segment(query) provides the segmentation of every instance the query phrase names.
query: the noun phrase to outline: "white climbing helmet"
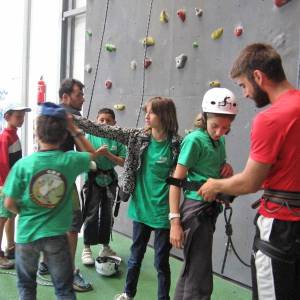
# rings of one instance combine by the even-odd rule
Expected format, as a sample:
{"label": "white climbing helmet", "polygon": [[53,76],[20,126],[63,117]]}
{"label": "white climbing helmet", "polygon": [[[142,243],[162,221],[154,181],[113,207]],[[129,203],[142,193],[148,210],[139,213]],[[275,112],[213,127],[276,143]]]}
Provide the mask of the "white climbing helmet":
{"label": "white climbing helmet", "polygon": [[236,115],[238,112],[238,105],[234,94],[229,90],[225,88],[216,87],[218,88],[213,88],[207,91],[204,96],[203,99],[202,104],[202,108],[203,112],[209,113],[224,114]]}
{"label": "white climbing helmet", "polygon": [[121,262],[121,258],[117,256],[104,256],[102,257],[100,256],[96,258],[95,263],[96,272],[104,276],[111,276],[117,273]]}

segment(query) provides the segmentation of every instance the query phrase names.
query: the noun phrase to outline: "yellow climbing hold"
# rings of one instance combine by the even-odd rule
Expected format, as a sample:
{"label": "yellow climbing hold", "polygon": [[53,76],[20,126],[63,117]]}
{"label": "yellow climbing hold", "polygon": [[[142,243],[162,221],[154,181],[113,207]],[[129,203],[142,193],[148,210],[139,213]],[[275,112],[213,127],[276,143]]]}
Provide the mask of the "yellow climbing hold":
{"label": "yellow climbing hold", "polygon": [[217,29],[211,33],[211,37],[214,41],[215,40],[219,39],[222,35],[224,30],[222,29],[224,28],[219,28]]}
{"label": "yellow climbing hold", "polygon": [[212,81],[209,82],[209,86],[213,88],[217,87],[221,87],[221,85],[220,81],[216,80]]}
{"label": "yellow climbing hold", "polygon": [[168,23],[169,19],[169,18],[165,10],[162,10],[160,14],[160,22],[164,23]]}
{"label": "yellow climbing hold", "polygon": [[149,36],[143,39],[143,44],[146,46],[151,46],[155,45],[155,39],[153,37]]}
{"label": "yellow climbing hold", "polygon": [[123,104],[115,104],[114,107],[115,110],[122,111],[125,109],[125,105]]}

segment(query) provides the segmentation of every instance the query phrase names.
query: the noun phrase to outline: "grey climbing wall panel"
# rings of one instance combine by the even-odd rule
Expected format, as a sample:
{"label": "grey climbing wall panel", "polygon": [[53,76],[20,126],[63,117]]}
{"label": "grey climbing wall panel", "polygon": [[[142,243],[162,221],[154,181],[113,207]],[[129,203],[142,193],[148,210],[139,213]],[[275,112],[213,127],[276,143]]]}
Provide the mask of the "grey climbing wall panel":
{"label": "grey climbing wall panel", "polygon": [[[209,81],[219,80],[222,86],[232,89],[240,100],[240,112],[227,139],[228,160],[234,167],[235,171],[242,170],[248,157],[249,141],[249,133],[252,119],[256,111],[252,102],[243,98],[240,90],[229,78],[228,74],[234,58],[245,45],[254,42],[266,42],[272,44],[282,55],[288,79],[296,85],[299,81],[298,77],[299,53],[299,23],[300,5],[299,1],[293,0],[280,8],[276,7],[272,0],[257,0],[253,1],[241,0],[175,0],[87,0],[87,16],[86,27],[93,35],[86,35],[86,49],[85,64],[91,66],[90,73],[85,72],[86,100],[84,108],[85,114],[94,119],[100,107],[112,107],[116,104],[126,104],[125,110],[116,113],[118,124],[125,127],[143,126],[143,113],[139,114],[140,106],[151,96],[160,95],[173,98],[176,103],[181,135],[187,129],[192,128],[192,120],[200,110],[202,96],[209,87]],[[234,203],[233,224],[233,241],[237,251],[243,259],[249,263],[253,232],[253,219],[255,212],[249,206],[260,194],[239,197]],[[224,230],[224,218],[220,214],[214,239],[214,248],[213,259],[215,272],[220,273],[227,239]],[[228,256],[224,275],[245,284],[250,285],[250,270],[239,262],[231,249]],[[131,225],[126,212],[127,204],[122,204],[120,215],[115,223],[115,230],[131,235]],[[176,68],[175,57],[184,52],[188,57],[185,67],[181,69]],[[141,42],[147,33],[155,39],[155,45],[145,48]],[[224,28],[223,36],[216,40],[211,40],[211,33],[218,28]],[[161,23],[159,17],[162,10],[166,10],[169,17],[169,23]],[[176,12],[182,8],[186,10],[186,21],[182,22]],[[145,56],[152,59],[152,64],[145,71],[143,64]],[[107,42],[116,46],[116,52],[109,52],[104,49]],[[243,32],[241,36],[234,35],[235,26],[243,26]],[[195,8],[203,8],[203,15],[199,17],[195,15]],[[112,80],[112,89],[105,89],[105,80]],[[130,67],[130,63],[134,59],[138,65],[134,71]],[[181,251],[172,251],[174,255],[182,256]],[[193,48],[193,42],[198,42],[199,48]]]}

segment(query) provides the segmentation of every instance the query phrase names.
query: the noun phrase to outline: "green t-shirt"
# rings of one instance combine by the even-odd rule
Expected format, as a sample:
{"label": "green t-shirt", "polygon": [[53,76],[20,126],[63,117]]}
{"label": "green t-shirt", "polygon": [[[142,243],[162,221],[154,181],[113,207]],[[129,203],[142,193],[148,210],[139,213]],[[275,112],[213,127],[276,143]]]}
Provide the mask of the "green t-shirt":
{"label": "green t-shirt", "polygon": [[[113,154],[122,158],[126,157],[126,146],[114,140],[106,138],[99,137],[88,134],[87,133],[86,137],[91,143],[95,149],[97,149],[104,145],[108,145],[108,150]],[[104,156],[99,156],[96,161],[97,167],[103,170],[109,170],[113,169],[116,165],[116,164]],[[113,178],[112,180],[111,176],[107,175],[100,175],[96,177],[96,183],[100,186],[106,186],[112,183]],[[117,176],[116,172],[114,170],[115,176]]]}
{"label": "green t-shirt", "polygon": [[169,222],[168,218],[169,208],[168,198],[169,192],[169,188],[166,183],[166,179],[169,175],[172,167],[172,157],[169,140],[159,142],[152,138],[150,144],[143,154],[141,166],[137,174],[136,187],[129,205],[128,214],[131,219],[145,224],[154,228],[169,228]]}
{"label": "green t-shirt", "polygon": [[76,177],[89,169],[90,154],[86,152],[78,152],[72,151],[64,152],[59,150],[49,151],[37,152],[18,161],[13,167],[5,183],[3,191],[6,196],[14,198],[19,209],[19,215],[16,240],[17,243],[28,243],[41,238],[55,236],[66,233],[70,228],[72,217],[72,204],[71,195]]}
{"label": "green t-shirt", "polygon": [[[201,129],[197,129],[185,137],[181,145],[181,149],[180,154],[178,160],[178,164],[182,165],[188,168],[187,179],[189,181],[205,181],[209,178],[220,178],[220,172],[222,167],[225,162],[226,158],[225,145],[225,140],[222,136],[219,141],[212,142],[206,130]],[[202,200],[202,196],[198,195],[196,191],[185,191],[184,194],[185,198],[196,200]]]}

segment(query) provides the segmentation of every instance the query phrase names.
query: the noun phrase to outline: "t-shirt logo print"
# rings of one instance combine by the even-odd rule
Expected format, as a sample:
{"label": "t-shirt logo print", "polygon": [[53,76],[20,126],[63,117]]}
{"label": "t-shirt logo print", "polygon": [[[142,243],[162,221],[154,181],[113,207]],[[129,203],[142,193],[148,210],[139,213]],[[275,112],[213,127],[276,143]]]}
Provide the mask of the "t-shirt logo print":
{"label": "t-shirt logo print", "polygon": [[64,197],[66,191],[67,183],[66,179],[61,173],[54,170],[48,169],[49,170],[44,170],[36,174],[32,179],[30,185],[30,194],[35,203],[41,206],[49,208],[53,208],[57,206],[61,201]]}

